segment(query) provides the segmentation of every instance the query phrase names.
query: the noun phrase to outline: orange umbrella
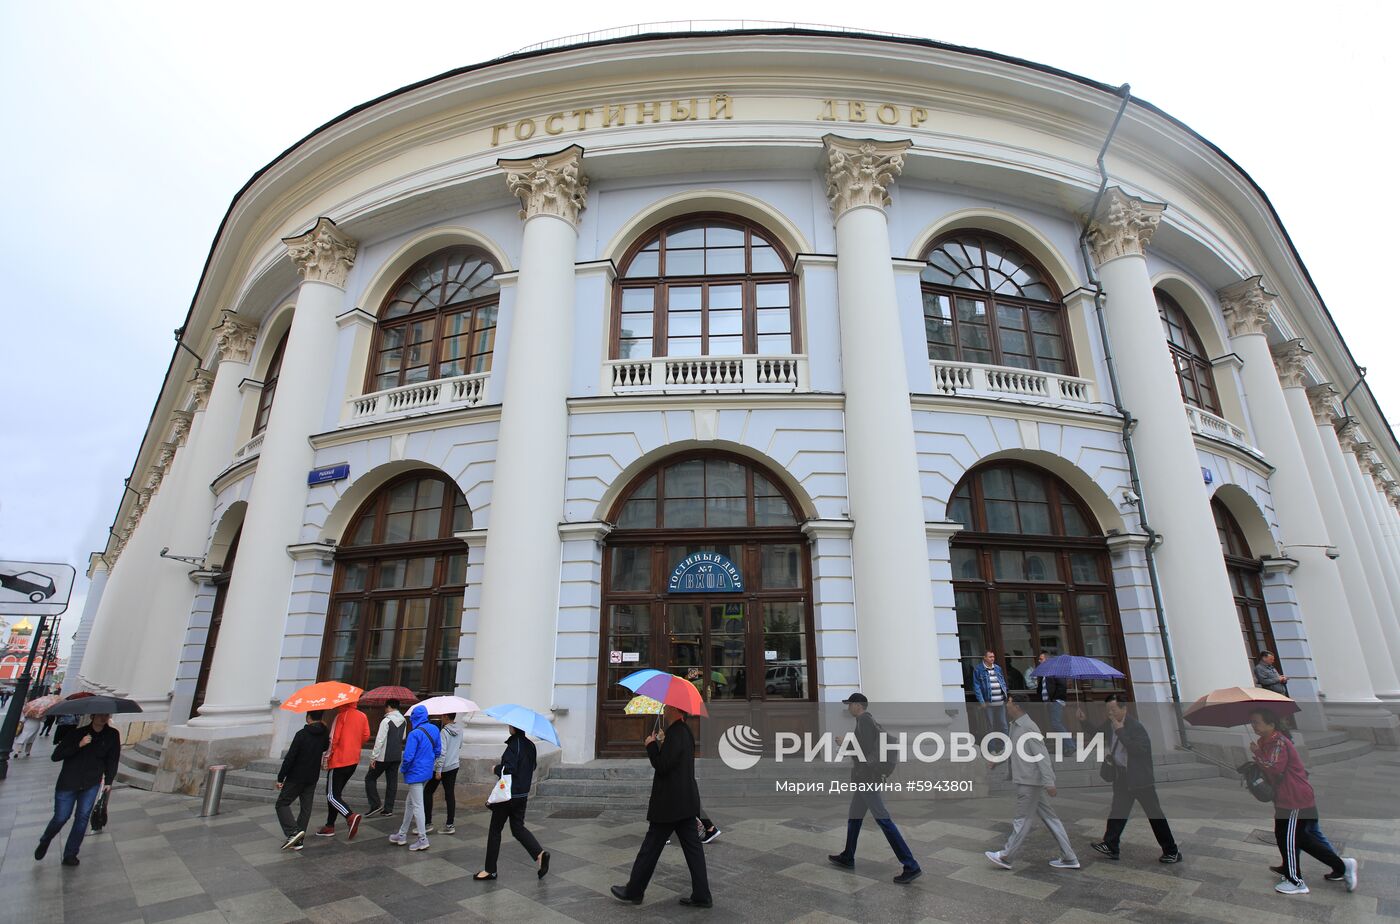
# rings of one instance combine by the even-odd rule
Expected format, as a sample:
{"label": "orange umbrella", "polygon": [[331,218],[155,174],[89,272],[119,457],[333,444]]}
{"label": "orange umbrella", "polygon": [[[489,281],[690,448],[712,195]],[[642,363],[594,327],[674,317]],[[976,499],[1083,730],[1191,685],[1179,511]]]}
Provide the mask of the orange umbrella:
{"label": "orange umbrella", "polygon": [[1265,708],[1280,716],[1288,715],[1301,711],[1296,702],[1284,695],[1260,688],[1229,687],[1212,691],[1194,702],[1184,713],[1185,720],[1192,725],[1215,727],[1231,727],[1248,724],[1250,712],[1258,708]]}
{"label": "orange umbrella", "polygon": [[357,702],[364,691],[358,687],[338,681],[322,681],[295,691],[280,707],[293,712],[303,713],[311,711],[333,709],[348,704]]}

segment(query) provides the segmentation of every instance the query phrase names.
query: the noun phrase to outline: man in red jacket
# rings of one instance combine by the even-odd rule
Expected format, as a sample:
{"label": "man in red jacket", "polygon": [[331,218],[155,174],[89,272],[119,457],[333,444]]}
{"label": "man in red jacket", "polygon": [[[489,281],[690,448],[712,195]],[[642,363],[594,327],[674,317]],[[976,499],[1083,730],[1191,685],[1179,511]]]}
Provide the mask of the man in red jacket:
{"label": "man in red jacket", "polygon": [[352,812],[343,801],[342,793],[345,785],[353,776],[360,760],[361,750],[370,737],[369,723],[366,716],[352,703],[340,707],[333,724],[330,747],[322,765],[328,770],[327,788],[328,815],[326,824],[316,833],[320,837],[334,837],[337,815],[347,817],[349,835],[348,840],[353,840],[357,833],[362,817],[360,813]]}

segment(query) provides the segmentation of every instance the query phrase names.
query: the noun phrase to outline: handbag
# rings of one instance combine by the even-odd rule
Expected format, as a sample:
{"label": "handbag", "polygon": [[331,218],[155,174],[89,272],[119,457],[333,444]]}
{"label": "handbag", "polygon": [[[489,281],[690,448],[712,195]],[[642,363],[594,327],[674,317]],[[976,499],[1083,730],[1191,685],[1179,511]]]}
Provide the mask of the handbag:
{"label": "handbag", "polygon": [[1275,790],[1273,785],[1269,782],[1262,769],[1254,761],[1249,761],[1240,765],[1237,770],[1241,777],[1242,784],[1246,790],[1260,802],[1273,802],[1275,797]]}
{"label": "handbag", "polygon": [[512,774],[504,774],[499,779],[487,799],[487,805],[497,804],[510,801],[512,798]]}
{"label": "handbag", "polygon": [[1101,765],[1099,771],[1100,778],[1106,782],[1114,782],[1117,776],[1117,766],[1110,760],[1105,760]]}
{"label": "handbag", "polygon": [[99,797],[90,813],[89,824],[91,831],[95,833],[101,831],[108,824],[108,805],[109,793],[105,791]]}

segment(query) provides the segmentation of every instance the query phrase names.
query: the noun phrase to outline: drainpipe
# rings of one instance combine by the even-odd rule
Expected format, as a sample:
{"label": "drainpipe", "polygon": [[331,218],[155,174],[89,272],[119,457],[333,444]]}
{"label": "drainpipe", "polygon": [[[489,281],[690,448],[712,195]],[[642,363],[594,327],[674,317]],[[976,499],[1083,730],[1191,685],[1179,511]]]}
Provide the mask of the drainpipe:
{"label": "drainpipe", "polygon": [[1122,100],[1096,160],[1100,183],[1079,238],[1080,251],[1086,276],[1092,291],[1114,408],[1122,419],[1121,438],[1129,469],[1131,486],[1140,526],[1150,536],[1145,552],[1159,635],[1163,647],[1181,748],[1190,749],[1181,707],[1182,703],[1169,631],[1166,621],[1159,575],[1155,559],[1155,550],[1163,538],[1153,530],[1149,523],[1132,437],[1136,421],[1122,402],[1116,364],[1108,336],[1105,314],[1105,294],[1091,257],[1088,241],[1091,221],[1096,214],[1109,182],[1105,161],[1107,152],[1131,98],[1131,86],[1125,82],[1117,91]]}

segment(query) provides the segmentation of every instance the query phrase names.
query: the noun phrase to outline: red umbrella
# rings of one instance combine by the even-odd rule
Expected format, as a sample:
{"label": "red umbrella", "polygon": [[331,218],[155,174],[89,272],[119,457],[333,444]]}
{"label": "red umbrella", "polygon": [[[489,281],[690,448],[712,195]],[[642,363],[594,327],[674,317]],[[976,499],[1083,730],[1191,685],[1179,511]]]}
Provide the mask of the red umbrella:
{"label": "red umbrella", "polygon": [[289,711],[302,713],[313,711],[334,709],[346,704],[357,702],[363,692],[362,688],[336,681],[324,681],[303,688],[295,692],[280,706]]}
{"label": "red umbrella", "polygon": [[389,700],[395,700],[405,707],[417,701],[416,693],[405,687],[396,685],[388,685],[374,688],[361,696],[358,702],[362,705],[381,707],[386,705]]}
{"label": "red umbrella", "polygon": [[1264,707],[1279,717],[1297,713],[1301,708],[1287,696],[1260,688],[1229,687],[1212,691],[1194,702],[1184,713],[1185,720],[1195,726],[1219,727],[1226,728],[1248,724],[1250,711]]}

